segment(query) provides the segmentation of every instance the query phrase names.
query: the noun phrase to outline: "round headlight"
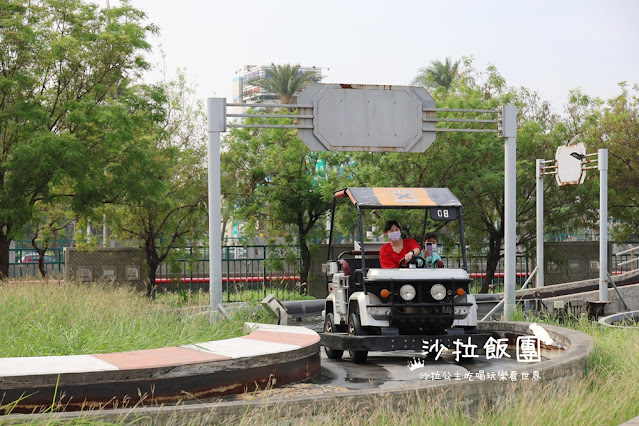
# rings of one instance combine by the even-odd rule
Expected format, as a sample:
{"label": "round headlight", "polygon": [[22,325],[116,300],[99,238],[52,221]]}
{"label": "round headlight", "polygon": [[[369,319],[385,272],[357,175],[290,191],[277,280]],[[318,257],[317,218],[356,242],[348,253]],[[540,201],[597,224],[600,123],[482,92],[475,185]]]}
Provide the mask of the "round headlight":
{"label": "round headlight", "polygon": [[443,285],[439,284],[436,284],[432,286],[430,291],[431,295],[435,300],[439,301],[443,299],[446,295],[446,289]]}
{"label": "round headlight", "polygon": [[416,293],[415,288],[411,285],[403,285],[400,289],[400,295],[404,301],[410,301],[414,299],[416,295]]}

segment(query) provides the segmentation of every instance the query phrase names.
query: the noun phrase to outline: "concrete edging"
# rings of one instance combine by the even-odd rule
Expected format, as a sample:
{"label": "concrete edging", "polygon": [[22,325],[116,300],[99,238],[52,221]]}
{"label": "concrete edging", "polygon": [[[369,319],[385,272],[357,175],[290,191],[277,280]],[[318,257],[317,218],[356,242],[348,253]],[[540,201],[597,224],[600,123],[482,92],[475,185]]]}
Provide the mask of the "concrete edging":
{"label": "concrete edging", "polygon": [[[12,412],[31,412],[51,405],[56,396],[68,410],[90,409],[102,405],[110,407],[134,406],[144,396],[147,403],[159,404],[195,398],[205,398],[253,390],[258,386],[262,388],[270,383],[285,384],[311,377],[320,372],[319,335],[313,331],[303,328],[253,324],[249,335],[231,339],[174,347],[105,354],[15,358],[0,358],[0,405],[20,400],[13,408]],[[8,417],[0,417],[3,422]]]}
{"label": "concrete edging", "polygon": [[637,328],[637,326],[627,326],[615,325],[615,323],[624,321],[625,320],[630,320],[639,321],[639,310],[635,310],[637,311],[622,312],[604,317],[598,319],[598,323],[605,327],[620,328]]}

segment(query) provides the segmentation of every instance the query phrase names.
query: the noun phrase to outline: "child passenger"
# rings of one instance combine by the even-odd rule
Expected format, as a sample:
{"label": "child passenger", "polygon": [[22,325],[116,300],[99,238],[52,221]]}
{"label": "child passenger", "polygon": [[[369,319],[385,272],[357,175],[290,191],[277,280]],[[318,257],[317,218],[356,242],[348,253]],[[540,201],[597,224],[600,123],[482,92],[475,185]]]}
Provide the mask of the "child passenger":
{"label": "child passenger", "polygon": [[424,249],[420,255],[425,259],[425,268],[443,268],[444,264],[439,254],[434,251],[437,249],[438,238],[436,234],[431,232],[426,234],[424,240]]}

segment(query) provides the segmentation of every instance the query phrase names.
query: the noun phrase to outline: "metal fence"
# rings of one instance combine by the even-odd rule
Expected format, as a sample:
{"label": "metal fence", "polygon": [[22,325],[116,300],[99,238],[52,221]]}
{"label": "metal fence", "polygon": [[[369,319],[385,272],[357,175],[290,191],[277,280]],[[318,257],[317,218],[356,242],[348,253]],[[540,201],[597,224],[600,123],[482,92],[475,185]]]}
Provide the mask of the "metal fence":
{"label": "metal fence", "polygon": [[[266,295],[268,293],[302,292],[306,289],[299,288],[299,276],[301,265],[299,246],[239,245],[224,245],[222,251],[223,288],[226,301],[237,300],[247,290]],[[189,247],[184,249],[175,249],[167,260],[158,268],[157,279],[158,291],[208,291],[209,262],[208,247]],[[39,277],[37,254],[32,248],[11,248],[9,274],[11,278]],[[634,243],[626,243],[613,248],[612,274],[615,275],[639,268],[639,247],[632,249]],[[64,277],[64,252],[62,246],[46,250],[45,267],[48,276],[60,279]],[[468,256],[469,275],[474,279],[473,291],[477,292],[481,286],[482,280],[486,275],[487,256],[481,254]],[[516,260],[517,287],[521,287],[531,272],[533,263],[530,258],[524,255],[517,255]],[[447,267],[461,267],[461,259],[458,248],[454,247],[449,251],[443,249],[443,259]],[[498,265],[491,283],[491,292],[503,292],[504,268],[502,259]]]}
{"label": "metal fence", "polygon": [[[230,301],[245,299],[250,296],[246,292],[253,292],[263,297],[270,293],[274,293],[276,297],[294,291],[298,293],[305,291],[299,287],[299,275],[301,267],[301,262],[298,246],[280,246],[255,245],[251,246],[222,246],[222,277],[225,300]],[[204,247],[190,247],[182,251],[182,256],[172,255],[173,259],[161,265],[157,275],[157,291],[208,291],[209,283],[209,268],[208,249]]]}
{"label": "metal fence", "polygon": [[636,270],[639,269],[639,246],[635,243],[627,243],[619,247],[619,251],[613,253],[613,263],[614,265],[613,274],[618,274]]}
{"label": "metal fence", "polygon": [[[37,252],[32,248],[17,248],[10,249],[9,278],[23,278],[36,277],[40,276]],[[64,252],[63,247],[56,247],[47,249],[44,260],[44,265],[47,276],[58,279],[62,279],[64,275]]]}

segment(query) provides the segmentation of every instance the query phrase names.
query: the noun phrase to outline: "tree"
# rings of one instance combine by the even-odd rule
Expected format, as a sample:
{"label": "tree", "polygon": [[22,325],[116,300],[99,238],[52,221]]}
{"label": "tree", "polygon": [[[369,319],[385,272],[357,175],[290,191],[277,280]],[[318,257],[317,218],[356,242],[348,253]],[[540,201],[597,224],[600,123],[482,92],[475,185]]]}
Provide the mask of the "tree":
{"label": "tree", "polygon": [[271,64],[271,67],[266,70],[266,77],[258,79],[257,84],[270,93],[274,94],[282,104],[293,104],[296,100],[297,94],[308,84],[317,80],[317,75],[311,71],[300,72],[300,65],[290,65],[292,64],[279,65]]}
{"label": "tree", "polygon": [[[518,108],[516,209],[517,231],[517,243],[519,251],[529,251],[534,248],[536,239],[535,208],[536,193],[535,162],[537,158],[552,159],[557,146],[566,142],[565,126],[561,125],[557,116],[550,114],[548,104],[526,89],[507,88],[505,81],[494,67],[490,67],[483,79],[477,78],[471,79],[478,84],[468,85],[462,80],[437,104],[444,108],[463,109],[497,109],[498,105],[513,104]],[[442,176],[444,185],[451,187],[466,206],[466,221],[470,242],[476,246],[488,242],[486,257],[486,277],[482,284],[481,292],[487,292],[498,264],[503,255],[505,210],[504,205],[504,155],[503,140],[491,134],[470,135],[455,133],[438,136],[438,147],[430,153],[445,166]],[[570,224],[587,206],[585,199],[575,200],[573,194],[581,189],[572,187],[556,188],[555,180],[547,177],[544,181],[545,232],[553,232]]]}
{"label": "tree", "polygon": [[[233,216],[247,223],[246,231],[252,225],[254,229],[260,228],[272,237],[284,237],[289,230],[298,238],[301,252],[302,264],[300,279],[302,284],[307,283],[311,257],[307,238],[320,219],[324,217],[331,204],[328,195],[332,189],[330,180],[319,178],[316,174],[317,159],[324,158],[328,160],[327,169],[331,168],[330,162],[333,157],[328,153],[312,153],[295,134],[295,130],[285,129],[251,129],[243,128],[231,130],[230,135],[223,140],[222,172],[227,182],[233,182],[232,186],[224,186],[222,194],[226,203],[233,206]],[[263,119],[258,117],[249,119],[245,122],[255,124],[291,124],[291,119],[277,118]]]}
{"label": "tree", "polygon": [[443,87],[449,89],[454,81],[458,77],[460,62],[459,60],[454,62],[450,58],[446,58],[444,62],[437,60],[432,61],[430,66],[420,69],[418,74],[413,81],[413,84],[423,86],[430,89],[435,89],[439,87]]}
{"label": "tree", "polygon": [[38,263],[38,267],[41,274],[44,278],[47,274],[44,261],[45,254],[50,247],[55,246],[55,242],[59,235],[61,230],[63,233],[69,225],[77,219],[70,207],[70,200],[67,198],[58,198],[47,202],[42,201],[35,203],[34,208],[35,212],[29,224],[29,229],[26,233],[30,238],[32,247],[39,254]]}
{"label": "tree", "polygon": [[[222,156],[222,180],[225,184],[223,194],[225,201],[223,210],[228,213],[233,209],[233,216],[247,221],[250,226],[265,226],[270,231],[277,231],[275,235],[282,236],[281,225],[292,226],[298,238],[302,258],[301,283],[307,283],[311,257],[307,237],[317,222],[330,206],[321,190],[325,181],[315,177],[317,154],[311,154],[294,132],[281,129],[258,130],[234,129],[224,143],[226,152]],[[282,104],[294,104],[298,93],[307,85],[317,80],[317,75],[311,71],[300,72],[300,65],[272,65],[266,71],[266,77],[258,79],[256,83],[277,97]],[[290,119],[266,119],[268,124],[292,124]],[[261,118],[247,120],[246,123],[265,123]],[[285,108],[282,113],[289,111]]]}
{"label": "tree", "polygon": [[[504,155],[503,140],[490,133],[475,133],[441,132],[434,143],[426,152],[413,154],[393,153],[370,153],[354,154],[344,175],[356,185],[372,186],[448,187],[462,202],[465,208],[465,222],[468,242],[473,248],[486,246],[486,276],[481,291],[486,292],[503,254],[504,230]],[[504,80],[493,66],[484,73],[479,75],[471,69],[464,69],[448,89],[434,92],[438,108],[495,110],[502,104],[515,104],[518,108],[517,161],[517,225],[518,245],[520,250],[532,250],[535,239],[535,159],[540,158],[552,159],[557,146],[566,142],[566,126],[561,124],[557,116],[551,113],[548,104],[540,99],[538,95],[525,89],[508,88]],[[573,211],[584,211],[587,198],[575,203],[574,193],[581,189],[569,188],[555,189],[554,179],[545,179],[546,232],[551,232],[580,216]],[[424,218],[405,216],[401,223],[412,237],[421,238],[421,226],[415,226]],[[437,126],[464,128],[466,123],[441,123]],[[492,117],[479,115],[474,118],[487,119]],[[481,124],[485,127],[495,125]]]}
{"label": "tree", "polygon": [[[8,276],[10,242],[20,234],[33,216],[36,203],[62,197],[70,198],[74,211],[87,212],[111,193],[104,172],[106,165],[118,158],[123,145],[133,137],[128,106],[119,99],[129,91],[129,84],[148,66],[140,54],[150,48],[145,36],[155,31],[155,27],[141,24],[146,16],[123,1],[122,7],[103,11],[93,4],[86,4],[79,0],[39,0],[24,2],[0,0],[0,278]],[[68,188],[61,181],[67,181],[70,192],[58,193],[58,188]]]}
{"label": "tree", "polygon": [[180,71],[177,80],[146,88],[141,97],[149,103],[140,108],[139,113],[147,125],[136,127],[136,150],[128,162],[115,164],[106,173],[111,176],[114,186],[127,189],[121,198],[106,208],[115,237],[139,239],[146,255],[147,273],[147,295],[152,296],[158,267],[176,245],[186,245],[188,240],[193,241],[207,229],[205,203],[207,195],[206,143],[205,120],[201,103],[195,101],[194,90],[188,86],[184,73]]}
{"label": "tree", "polygon": [[583,134],[583,139],[587,146],[589,152],[594,152],[599,149],[606,148],[609,152],[608,184],[609,192],[609,214],[618,222],[615,238],[622,240],[630,235],[639,235],[639,151],[637,147],[639,143],[639,86],[635,85],[629,88],[626,83],[620,83],[621,93],[604,104],[588,98],[583,95],[576,97],[582,100],[582,104],[594,105],[595,111],[586,109],[586,114],[581,114],[582,120],[586,125]]}
{"label": "tree", "polygon": [[[537,94],[524,88],[510,88],[492,65],[483,75],[459,80],[452,85],[449,93],[442,93],[438,103],[439,107],[457,109],[497,109],[498,105],[513,104],[518,108],[516,210],[518,251],[529,252],[534,249],[536,240],[536,195],[535,163],[538,158],[553,159],[556,147],[570,140],[567,128],[556,115],[551,112],[548,103],[541,100]],[[504,157],[503,140],[490,134],[471,135],[453,134],[438,135],[435,149],[430,154],[445,167],[439,171],[443,185],[451,187],[466,206],[466,221],[470,242],[476,246],[488,242],[488,249],[486,256],[486,277],[483,282],[481,291],[486,293],[499,261],[503,257],[504,223]],[[545,232],[556,232],[578,222],[590,208],[586,195],[588,187],[557,187],[552,176],[544,178],[544,208]]]}

